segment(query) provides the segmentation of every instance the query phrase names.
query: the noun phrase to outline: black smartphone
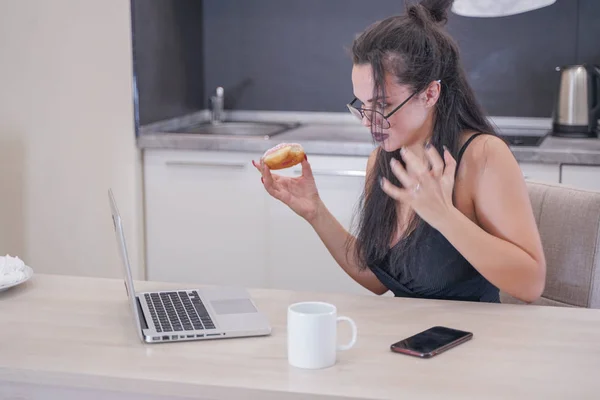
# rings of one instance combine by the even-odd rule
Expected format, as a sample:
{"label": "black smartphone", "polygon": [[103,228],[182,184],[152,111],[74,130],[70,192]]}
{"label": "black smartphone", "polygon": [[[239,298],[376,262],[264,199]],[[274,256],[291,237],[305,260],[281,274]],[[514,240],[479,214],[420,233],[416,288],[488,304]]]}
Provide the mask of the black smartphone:
{"label": "black smartphone", "polygon": [[397,342],[391,345],[391,351],[423,358],[430,358],[460,344],[469,340],[473,337],[473,333],[450,328],[441,326],[436,326]]}

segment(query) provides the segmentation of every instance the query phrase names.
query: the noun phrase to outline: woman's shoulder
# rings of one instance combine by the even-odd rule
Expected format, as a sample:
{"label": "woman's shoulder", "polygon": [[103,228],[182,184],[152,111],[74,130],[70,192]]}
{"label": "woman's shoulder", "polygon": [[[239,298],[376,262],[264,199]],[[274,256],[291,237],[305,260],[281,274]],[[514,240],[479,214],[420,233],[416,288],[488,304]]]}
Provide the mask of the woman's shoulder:
{"label": "woman's shoulder", "polygon": [[459,167],[464,166],[473,172],[482,171],[487,167],[494,166],[501,166],[507,163],[513,163],[515,160],[512,152],[506,141],[499,136],[494,134],[475,132],[465,132],[461,138],[460,147],[463,149]]}
{"label": "woman's shoulder", "polygon": [[473,197],[476,188],[481,186],[481,182],[491,177],[507,179],[514,179],[518,176],[522,176],[519,165],[507,143],[500,136],[493,134],[477,134],[477,132],[470,132],[463,134],[460,145],[463,146],[469,141],[468,145],[464,148],[460,160],[456,160],[458,163],[455,175],[457,183],[470,193],[469,197]]}

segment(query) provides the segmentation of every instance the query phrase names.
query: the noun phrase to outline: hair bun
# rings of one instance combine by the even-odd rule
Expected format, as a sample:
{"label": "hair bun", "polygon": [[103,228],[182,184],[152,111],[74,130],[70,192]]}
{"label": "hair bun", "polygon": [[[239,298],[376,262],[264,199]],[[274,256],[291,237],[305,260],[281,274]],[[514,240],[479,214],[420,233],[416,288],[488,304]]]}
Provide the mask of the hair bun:
{"label": "hair bun", "polygon": [[448,11],[451,7],[454,0],[421,0],[419,4],[421,6],[427,10],[432,21],[436,23],[444,25],[448,19]]}

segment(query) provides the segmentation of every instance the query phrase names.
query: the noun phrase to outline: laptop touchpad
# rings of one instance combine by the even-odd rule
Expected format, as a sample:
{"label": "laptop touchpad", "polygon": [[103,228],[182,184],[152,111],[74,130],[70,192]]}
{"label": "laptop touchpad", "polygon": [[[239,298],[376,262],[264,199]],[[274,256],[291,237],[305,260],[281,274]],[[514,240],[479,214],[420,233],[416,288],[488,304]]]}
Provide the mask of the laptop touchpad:
{"label": "laptop touchpad", "polygon": [[232,314],[253,313],[257,311],[251,300],[247,299],[229,299],[227,300],[219,300],[211,301],[211,304],[215,312],[220,315]]}

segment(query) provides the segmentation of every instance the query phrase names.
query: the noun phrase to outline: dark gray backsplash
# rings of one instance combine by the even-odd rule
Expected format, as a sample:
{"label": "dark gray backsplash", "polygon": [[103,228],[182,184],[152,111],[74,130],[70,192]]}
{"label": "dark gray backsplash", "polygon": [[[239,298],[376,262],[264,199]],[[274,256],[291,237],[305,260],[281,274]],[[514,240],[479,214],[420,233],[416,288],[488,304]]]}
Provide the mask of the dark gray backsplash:
{"label": "dark gray backsplash", "polygon": [[579,11],[578,36],[579,34],[577,57],[577,63],[591,63],[600,64],[600,0],[579,0]]}
{"label": "dark gray backsplash", "polygon": [[138,94],[138,118],[141,125],[197,111],[205,107],[204,94],[203,31],[202,26],[203,17],[202,0],[131,0],[133,25],[134,69]]}
{"label": "dark gray backsplash", "polygon": [[569,0],[562,0],[551,6],[525,13],[507,17],[490,19],[462,17],[450,14],[448,29],[460,45],[463,61],[469,80],[477,94],[480,101],[489,114],[501,116],[551,117],[559,74],[555,68],[562,65],[575,63],[577,58],[576,52],[578,7],[577,1]]}
{"label": "dark gray backsplash", "polygon": [[[251,110],[322,111],[345,112],[345,103],[352,99],[351,58],[347,51],[355,35],[374,21],[403,11],[403,0],[250,0],[131,0],[133,8],[135,72],[139,94],[139,122],[143,124],[192,112],[208,107],[207,99],[219,85],[225,88],[227,108]],[[465,69],[482,104],[491,116],[551,117],[558,75],[555,66],[588,62],[600,63],[600,0],[558,0],[554,5],[535,11],[509,17],[485,19],[461,17],[450,13],[447,28],[460,45]]]}
{"label": "dark gray backsplash", "polygon": [[[403,12],[403,2],[396,0],[328,0],[252,0],[204,0],[205,54],[205,77],[206,97],[219,85],[224,86],[229,106],[238,109],[267,110],[345,111],[345,105],[352,97],[350,58],[346,51],[355,35],[375,20]],[[519,15],[490,19],[461,17],[450,13],[447,28],[460,45],[465,69],[481,102],[489,114],[501,116],[551,117],[558,75],[554,67],[579,62],[598,61],[600,5],[598,0],[560,0],[552,6]]]}

